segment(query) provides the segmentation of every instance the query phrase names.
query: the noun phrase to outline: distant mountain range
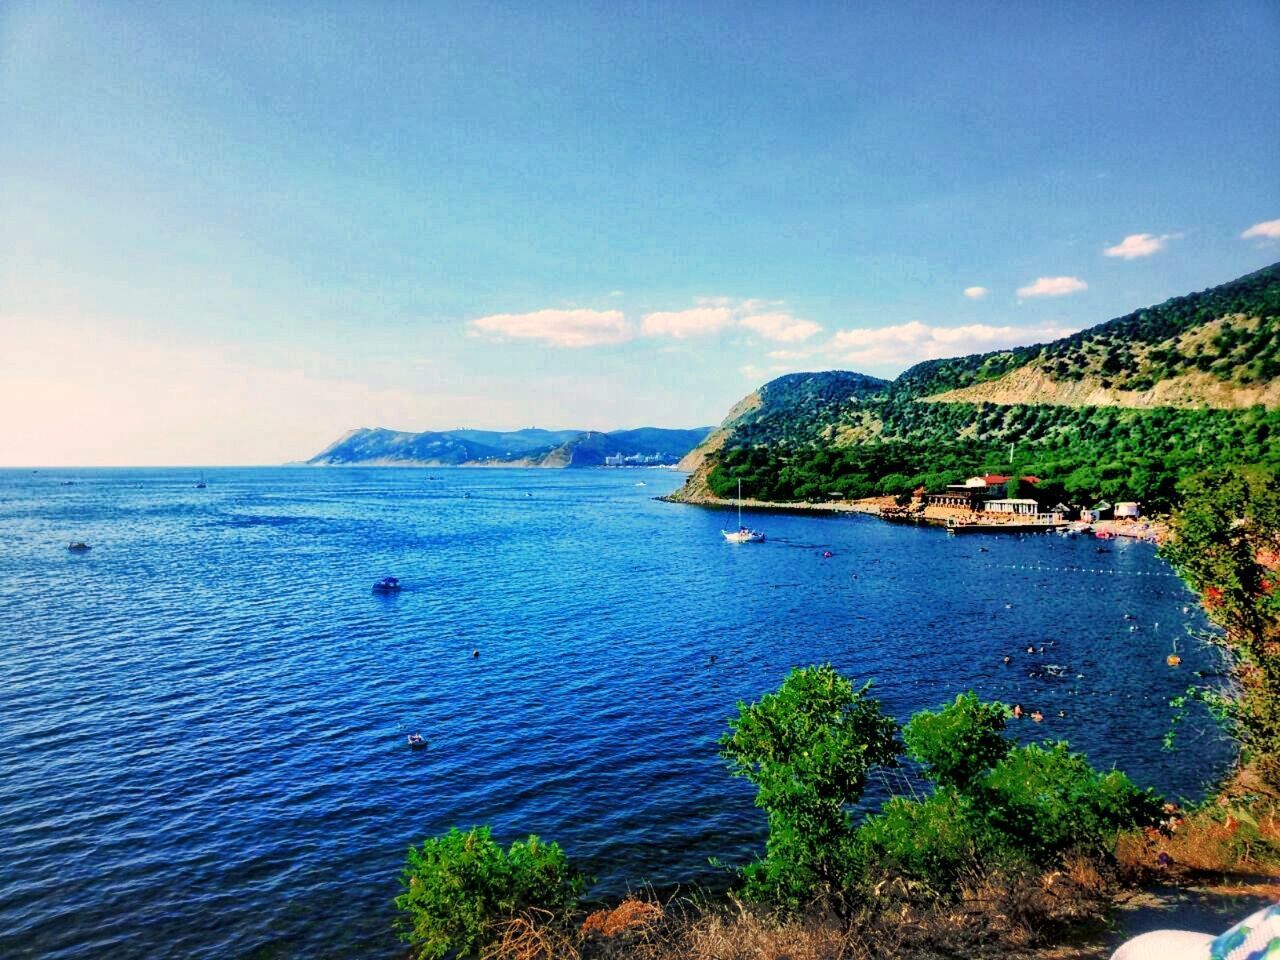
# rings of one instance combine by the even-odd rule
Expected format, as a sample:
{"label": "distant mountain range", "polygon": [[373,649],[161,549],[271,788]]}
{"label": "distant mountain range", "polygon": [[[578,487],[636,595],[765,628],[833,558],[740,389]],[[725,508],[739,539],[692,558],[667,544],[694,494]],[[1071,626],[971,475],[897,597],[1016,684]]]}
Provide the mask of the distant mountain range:
{"label": "distant mountain range", "polygon": [[722,423],[681,464],[693,474],[677,497],[695,501],[731,494],[740,480],[745,494],[772,501],[824,499],[835,492],[847,496],[900,495],[922,486],[932,490],[981,472],[1015,472],[1049,478],[1041,487],[1057,496],[1136,499],[1158,509],[1176,500],[1178,481],[1213,464],[1240,463],[1280,469],[1280,263],[1275,264],[1235,280],[1134,312],[1049,343],[920,363],[890,382],[843,371],[794,374],[769,382],[737,403]]}
{"label": "distant mountain range", "polygon": [[650,427],[606,432],[528,428],[510,432],[467,430],[415,433],[378,428],[355,428],[306,462],[318,466],[525,466],[559,468],[603,466],[608,458],[619,456],[653,465],[674,464],[705,439],[712,428],[670,429]]}

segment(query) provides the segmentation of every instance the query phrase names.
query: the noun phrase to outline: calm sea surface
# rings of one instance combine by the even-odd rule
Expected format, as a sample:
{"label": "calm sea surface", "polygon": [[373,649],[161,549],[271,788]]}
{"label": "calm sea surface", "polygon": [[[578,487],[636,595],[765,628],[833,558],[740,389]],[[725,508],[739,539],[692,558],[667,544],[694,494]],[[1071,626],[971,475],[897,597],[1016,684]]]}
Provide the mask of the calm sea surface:
{"label": "calm sea surface", "polygon": [[[1203,625],[1187,592],[1147,545],[1052,537],[956,536],[851,517],[756,516],[770,542],[736,547],[721,541],[728,514],[654,502],[683,479],[666,471],[306,470],[208,470],[203,491],[193,470],[0,470],[0,957],[397,957],[392,901],[407,845],[455,825],[490,824],[503,842],[531,832],[559,841],[608,895],[640,882],[717,881],[708,857],[741,862],[762,842],[764,824],[747,785],[728,778],[714,746],[737,702],[776,687],[791,666],[825,661],[876,684],[876,693],[899,719],[965,689],[1043,710],[1045,723],[1016,725],[1023,738],[1058,737],[1172,795],[1195,797],[1229,758],[1225,745],[1204,722],[1191,727],[1179,753],[1161,752],[1167,701],[1215,658],[1186,635]],[[372,581],[392,573],[406,584],[399,596],[371,595]],[[1068,668],[1064,679],[1028,676],[1048,662]],[[1163,663],[1176,638],[1184,663],[1176,672]],[[429,750],[407,749],[409,731],[428,737]],[[71,539],[94,545],[86,555],[66,551]]]}

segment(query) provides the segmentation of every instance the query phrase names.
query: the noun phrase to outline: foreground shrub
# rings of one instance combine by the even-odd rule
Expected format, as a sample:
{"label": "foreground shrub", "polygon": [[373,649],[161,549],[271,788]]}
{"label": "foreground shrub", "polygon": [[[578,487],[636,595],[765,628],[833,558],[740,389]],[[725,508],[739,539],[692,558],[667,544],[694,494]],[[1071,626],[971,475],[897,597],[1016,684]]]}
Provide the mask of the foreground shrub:
{"label": "foreground shrub", "polygon": [[983,703],[973,691],[957,695],[954,702],[935,711],[923,710],[916,713],[904,729],[904,737],[909,755],[923,765],[926,775],[936,783],[964,790],[969,788],[1009,752],[1012,745],[1003,735],[1008,710],[999,702]]}
{"label": "foreground shrub", "polygon": [[975,802],[981,809],[988,825],[1000,834],[1004,843],[1028,856],[1035,864],[1046,865],[1063,852],[1078,848],[1102,851],[1111,846],[1118,831],[1137,826],[1153,826],[1161,820],[1162,800],[1152,791],[1139,789],[1122,771],[1100,772],[1091,767],[1083,754],[1070,751],[1065,742],[1042,746],[1028,745],[1011,750],[975,788]]}
{"label": "foreground shrub", "polygon": [[970,691],[936,711],[919,711],[903,731],[909,752],[938,786],[924,801],[893,797],[878,815],[868,818],[858,832],[858,857],[864,887],[894,872],[937,893],[954,895],[957,882],[966,871],[1039,870],[1055,866],[1073,849],[1110,855],[1118,831],[1159,823],[1162,803],[1153,792],[1139,789],[1123,773],[1095,771],[1082,754],[1071,752],[1065,743],[1016,747],[1003,735],[1006,711],[999,703],[983,703]]}
{"label": "foreground shrub", "polygon": [[471,956],[500,935],[510,933],[511,921],[542,911],[557,917],[573,907],[586,881],[571,865],[558,844],[541,842],[535,835],[514,844],[505,853],[492,838],[488,827],[477,827],[463,833],[455,827],[447,834],[426,840],[420,848],[410,848],[401,881],[405,891],[396,899],[396,906],[407,914],[403,938],[413,946],[415,956],[435,960],[455,951],[459,956]]}
{"label": "foreground shrub", "polygon": [[932,895],[940,895],[962,875],[995,853],[997,845],[983,834],[983,819],[973,811],[970,801],[952,788],[941,787],[925,799],[918,801],[899,796],[889,799],[878,814],[868,817],[857,831],[857,861],[869,888],[877,889],[886,877],[902,876],[928,885]]}
{"label": "foreground shrub", "polygon": [[861,797],[869,770],[876,765],[895,765],[899,747],[896,722],[882,712],[879,702],[867,695],[870,684],[858,688],[828,665],[793,670],[776,693],[764,695],[757,704],[739,704],[739,715],[730,722],[730,731],[720,741],[721,753],[733,773],[757,785],[756,805],[768,811],[769,831],[765,857],[744,870],[748,897],[766,899],[793,911],[815,898],[842,898],[853,837],[848,807]]}

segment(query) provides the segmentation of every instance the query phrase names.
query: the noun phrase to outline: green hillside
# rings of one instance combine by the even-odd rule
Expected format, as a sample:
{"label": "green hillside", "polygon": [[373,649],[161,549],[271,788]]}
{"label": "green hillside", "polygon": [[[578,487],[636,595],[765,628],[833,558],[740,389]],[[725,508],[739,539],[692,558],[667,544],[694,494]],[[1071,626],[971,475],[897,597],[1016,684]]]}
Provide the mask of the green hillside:
{"label": "green hillside", "polygon": [[794,374],[766,385],[745,401],[689,460],[696,470],[682,494],[688,499],[731,495],[741,478],[745,495],[775,502],[825,498],[834,491],[850,497],[903,493],[921,485],[933,490],[982,471],[1035,475],[1046,479],[1036,494],[1046,500],[1137,499],[1150,511],[1164,509],[1176,500],[1179,481],[1216,463],[1280,465],[1280,267],[1279,263],[1213,289],[1167,301],[1047,344],[917,364],[890,384],[863,378],[862,389],[850,390],[852,373]]}

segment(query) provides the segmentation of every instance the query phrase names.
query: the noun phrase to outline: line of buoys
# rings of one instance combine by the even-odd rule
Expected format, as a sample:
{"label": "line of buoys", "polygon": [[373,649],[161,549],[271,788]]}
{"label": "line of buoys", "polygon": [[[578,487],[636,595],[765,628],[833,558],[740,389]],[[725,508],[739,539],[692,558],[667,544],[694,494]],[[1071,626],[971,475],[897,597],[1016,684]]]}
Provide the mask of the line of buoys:
{"label": "line of buoys", "polygon": [[988,568],[997,569],[1020,570],[1035,572],[1075,573],[1089,573],[1119,575],[1174,578],[1177,574],[1161,571],[1138,571],[1118,570],[1106,568],[1089,568],[1069,566],[1051,566],[1012,564],[986,564]]}

